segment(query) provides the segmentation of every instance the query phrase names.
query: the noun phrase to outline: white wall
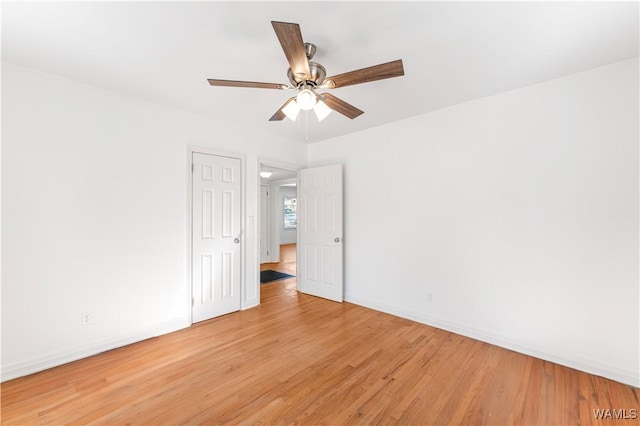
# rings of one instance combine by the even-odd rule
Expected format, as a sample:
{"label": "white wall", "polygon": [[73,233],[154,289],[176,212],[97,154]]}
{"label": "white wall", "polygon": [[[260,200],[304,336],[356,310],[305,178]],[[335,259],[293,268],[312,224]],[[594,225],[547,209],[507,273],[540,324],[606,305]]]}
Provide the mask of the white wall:
{"label": "white wall", "polygon": [[297,197],[297,188],[289,186],[278,186],[279,193],[277,209],[278,213],[279,222],[278,227],[280,234],[280,244],[289,244],[296,243],[297,239],[297,229],[284,229],[284,197]]}
{"label": "white wall", "polygon": [[[314,164],[345,163],[346,299],[639,386],[638,265],[638,60],[632,60],[465,104],[310,146],[307,158]],[[187,325],[187,144],[245,155],[246,176],[246,281],[257,282],[257,225],[258,199],[258,158],[277,158],[290,164],[304,165],[306,147],[202,117],[8,64],[2,64],[2,380]],[[258,287],[249,285],[244,295],[243,307],[257,303]],[[80,327],[80,312],[92,311],[94,324]],[[426,302],[427,290],[434,294],[434,303]]]}
{"label": "white wall", "polygon": [[[639,386],[638,195],[638,59],[634,59],[464,104],[310,146],[309,166],[337,163],[345,164],[345,296],[349,301],[404,316],[530,354]],[[433,293],[433,302],[427,302],[427,292]]]}
{"label": "white wall", "polygon": [[[273,136],[230,125],[199,116],[9,64],[2,63],[2,267],[2,380],[7,379],[188,325],[189,306],[187,272],[187,198],[188,166],[187,144],[245,156],[246,222],[245,246],[247,250],[243,302],[245,308],[258,303],[257,264],[258,156],[267,156],[298,165],[305,165],[306,145],[275,140]],[[80,326],[80,314],[87,311],[93,313],[93,324]]]}

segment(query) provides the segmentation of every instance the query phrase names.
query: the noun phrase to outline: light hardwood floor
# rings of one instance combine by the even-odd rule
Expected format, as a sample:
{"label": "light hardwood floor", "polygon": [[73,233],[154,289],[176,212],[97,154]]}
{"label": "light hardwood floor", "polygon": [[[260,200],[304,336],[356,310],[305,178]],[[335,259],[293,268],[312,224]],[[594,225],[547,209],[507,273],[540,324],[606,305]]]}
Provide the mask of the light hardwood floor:
{"label": "light hardwood floor", "polygon": [[280,245],[280,263],[265,263],[260,265],[260,271],[269,270],[275,270],[280,272],[287,273],[293,275],[297,275],[296,266],[296,249],[297,245],[295,244],[286,244]]}
{"label": "light hardwood floor", "polygon": [[414,425],[447,424],[492,425],[515,424],[580,424],[625,425],[638,424],[638,420],[594,420],[593,409],[625,409],[627,415],[640,407],[638,389],[500,348],[451,333],[347,303],[341,304],[297,293],[294,279],[261,286],[261,306],[196,324],[190,328],[128,346],[2,384],[2,424],[296,424],[397,424]]}

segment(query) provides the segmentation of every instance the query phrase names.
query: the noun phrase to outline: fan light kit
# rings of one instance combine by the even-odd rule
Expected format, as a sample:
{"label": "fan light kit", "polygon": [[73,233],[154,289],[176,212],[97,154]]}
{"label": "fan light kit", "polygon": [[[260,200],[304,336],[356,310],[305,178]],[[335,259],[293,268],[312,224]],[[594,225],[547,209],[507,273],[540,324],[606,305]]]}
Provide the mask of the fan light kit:
{"label": "fan light kit", "polygon": [[294,90],[298,92],[296,96],[289,98],[268,121],[281,121],[286,117],[295,122],[301,110],[307,111],[313,110],[318,120],[322,122],[333,110],[351,119],[355,118],[361,115],[363,111],[328,93],[318,93],[317,89],[331,89],[380,80],[404,75],[402,59],[333,76],[327,78],[325,68],[317,62],[311,61],[316,51],[316,45],[309,43],[304,43],[299,25],[294,23],[271,21],[272,25],[281,45],[290,66],[287,73],[291,86],[283,84],[228,80],[208,79],[210,86],[218,86]]}
{"label": "fan light kit", "polygon": [[311,110],[314,106],[316,102],[317,98],[315,94],[312,90],[307,87],[303,88],[296,97],[296,102],[300,109],[305,110]]}
{"label": "fan light kit", "polygon": [[292,119],[290,120],[295,121],[299,113],[300,109],[295,99],[290,99],[281,109],[281,111],[285,114],[287,118]]}

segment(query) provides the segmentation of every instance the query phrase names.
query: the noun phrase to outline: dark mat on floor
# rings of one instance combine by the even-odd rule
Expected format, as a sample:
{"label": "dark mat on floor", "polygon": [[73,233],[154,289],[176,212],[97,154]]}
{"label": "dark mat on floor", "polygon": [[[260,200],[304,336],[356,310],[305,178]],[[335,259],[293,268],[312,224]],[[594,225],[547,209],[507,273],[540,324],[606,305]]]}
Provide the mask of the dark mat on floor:
{"label": "dark mat on floor", "polygon": [[272,270],[266,270],[260,272],[260,283],[265,284],[274,281],[290,278],[295,276],[291,275]]}

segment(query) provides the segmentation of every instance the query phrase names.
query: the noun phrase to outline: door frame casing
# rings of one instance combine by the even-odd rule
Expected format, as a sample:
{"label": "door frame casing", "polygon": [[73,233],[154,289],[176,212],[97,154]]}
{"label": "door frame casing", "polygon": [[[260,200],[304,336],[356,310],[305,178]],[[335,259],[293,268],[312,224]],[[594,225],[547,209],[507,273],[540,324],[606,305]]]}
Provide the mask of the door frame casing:
{"label": "door frame casing", "polygon": [[240,199],[240,227],[241,231],[240,242],[240,309],[245,309],[245,295],[247,294],[246,281],[246,188],[246,178],[245,174],[246,166],[246,156],[241,154],[220,151],[206,147],[191,145],[187,145],[186,174],[187,174],[186,219],[187,238],[186,239],[186,250],[187,254],[186,259],[186,280],[187,284],[186,295],[187,318],[189,326],[193,324],[192,306],[193,284],[192,280],[193,242],[192,215],[193,217],[193,199],[192,195],[193,189],[193,154],[196,153],[236,159],[240,161],[241,196]]}

